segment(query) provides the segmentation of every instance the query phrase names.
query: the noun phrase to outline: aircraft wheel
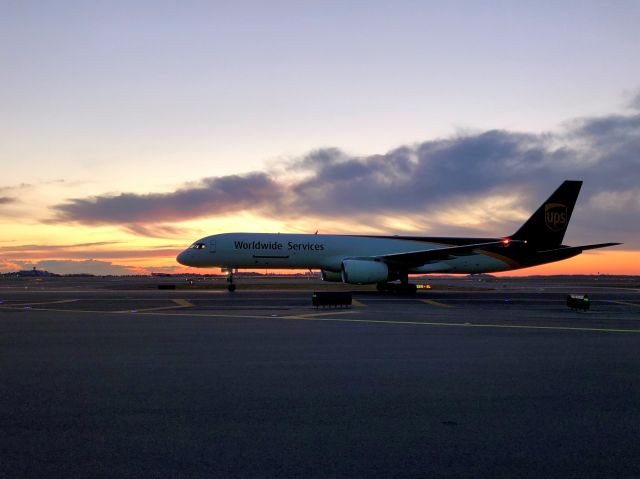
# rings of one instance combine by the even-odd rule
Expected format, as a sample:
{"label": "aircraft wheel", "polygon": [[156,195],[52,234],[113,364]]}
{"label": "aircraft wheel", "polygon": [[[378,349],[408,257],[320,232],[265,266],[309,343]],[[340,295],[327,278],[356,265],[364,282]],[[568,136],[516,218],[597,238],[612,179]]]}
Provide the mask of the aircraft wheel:
{"label": "aircraft wheel", "polygon": [[386,283],[377,283],[376,287],[379,292],[384,292],[388,290],[388,284]]}
{"label": "aircraft wheel", "polygon": [[228,287],[227,286],[229,292],[234,292],[236,289],[236,285],[234,284],[229,284]]}

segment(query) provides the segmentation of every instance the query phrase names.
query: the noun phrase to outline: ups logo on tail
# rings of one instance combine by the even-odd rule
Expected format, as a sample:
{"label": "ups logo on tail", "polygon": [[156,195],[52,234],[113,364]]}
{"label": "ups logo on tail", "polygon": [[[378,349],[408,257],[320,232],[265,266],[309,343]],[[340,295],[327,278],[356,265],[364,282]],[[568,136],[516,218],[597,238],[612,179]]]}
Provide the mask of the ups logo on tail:
{"label": "ups logo on tail", "polygon": [[567,225],[567,209],[566,205],[555,203],[550,203],[545,205],[545,224],[550,230],[555,232],[559,232],[565,229]]}

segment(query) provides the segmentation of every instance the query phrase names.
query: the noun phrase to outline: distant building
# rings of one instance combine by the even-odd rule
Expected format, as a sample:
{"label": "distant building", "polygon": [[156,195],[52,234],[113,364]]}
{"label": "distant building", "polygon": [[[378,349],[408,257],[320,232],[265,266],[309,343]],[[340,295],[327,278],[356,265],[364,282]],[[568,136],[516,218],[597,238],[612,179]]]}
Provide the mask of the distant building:
{"label": "distant building", "polygon": [[25,270],[19,271],[17,272],[17,276],[24,277],[44,277],[55,276],[55,275],[47,271],[42,270],[38,270],[34,266],[32,270]]}

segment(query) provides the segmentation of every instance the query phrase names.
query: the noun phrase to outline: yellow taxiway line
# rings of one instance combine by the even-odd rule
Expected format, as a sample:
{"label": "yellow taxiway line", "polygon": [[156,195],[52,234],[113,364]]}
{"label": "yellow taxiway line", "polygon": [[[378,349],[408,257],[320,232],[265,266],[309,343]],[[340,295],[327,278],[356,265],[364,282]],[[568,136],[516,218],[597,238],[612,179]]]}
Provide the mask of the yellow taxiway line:
{"label": "yellow taxiway line", "polygon": [[429,304],[435,306],[447,308],[454,308],[454,306],[448,304],[442,303],[438,301],[430,299],[420,299],[419,301],[424,302],[422,303]]}
{"label": "yellow taxiway line", "polygon": [[[640,329],[629,329],[582,327],[556,326],[517,325],[501,324],[485,324],[442,322],[404,321],[327,317],[331,315],[344,314],[353,314],[359,312],[346,310],[323,313],[314,313],[299,315],[277,316],[208,313],[164,312],[160,310],[150,308],[142,310],[110,311],[53,309],[49,308],[32,308],[32,311],[41,311],[75,313],[106,314],[115,314],[120,315],[127,314],[202,317],[235,318],[239,319],[286,320],[321,321],[336,322],[391,325],[431,326],[440,327],[450,327],[496,329],[508,329],[550,331],[585,332],[625,333],[640,334]],[[22,309],[22,305],[19,307],[15,305],[11,306],[1,305],[0,309]],[[162,309],[189,307],[185,304],[168,307]]]}

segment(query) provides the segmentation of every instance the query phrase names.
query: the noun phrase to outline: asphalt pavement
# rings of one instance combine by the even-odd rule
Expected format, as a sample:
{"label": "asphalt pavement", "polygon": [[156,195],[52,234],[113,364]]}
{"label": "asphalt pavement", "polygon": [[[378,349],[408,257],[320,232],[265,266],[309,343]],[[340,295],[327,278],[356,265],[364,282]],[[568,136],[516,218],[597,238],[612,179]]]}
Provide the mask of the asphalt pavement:
{"label": "asphalt pavement", "polygon": [[[422,477],[489,478],[591,477],[640,478],[640,360],[640,292],[636,289],[546,282],[524,288],[505,282],[477,291],[432,291],[409,298],[357,292],[351,309],[313,309],[310,304],[310,290],[240,291],[236,292],[131,290],[126,292],[95,288],[55,288],[54,282],[30,288],[0,288],[0,476],[5,477],[210,477],[239,478],[302,477],[319,478]],[[590,291],[592,305],[588,312],[570,311],[563,302],[568,292]]]}

